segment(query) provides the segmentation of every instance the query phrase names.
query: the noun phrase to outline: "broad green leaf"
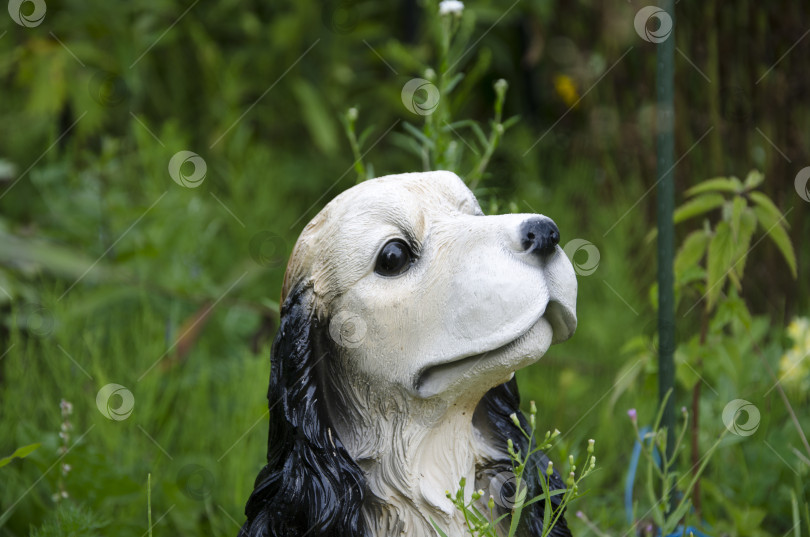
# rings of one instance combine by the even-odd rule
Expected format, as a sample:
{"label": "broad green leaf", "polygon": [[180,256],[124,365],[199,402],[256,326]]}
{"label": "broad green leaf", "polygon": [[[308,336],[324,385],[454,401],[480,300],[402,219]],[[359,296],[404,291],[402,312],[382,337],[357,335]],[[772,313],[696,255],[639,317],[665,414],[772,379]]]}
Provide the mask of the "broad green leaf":
{"label": "broad green leaf", "polygon": [[[745,207],[740,215],[735,242],[736,246],[734,258],[734,270],[732,271],[738,280],[742,280],[743,276],[748,252],[753,234],[756,228],[757,219],[753,209]],[[739,281],[734,284],[738,289],[742,288]]]}
{"label": "broad green leaf", "polygon": [[742,286],[741,279],[736,272],[736,270],[732,270],[728,273],[728,277],[732,284],[738,291],[742,289]]}
{"label": "broad green leaf", "polygon": [[702,182],[686,191],[686,195],[690,197],[699,194],[709,192],[737,192],[743,189],[740,181],[735,177],[728,178],[722,177],[716,177],[718,178],[709,179]]}
{"label": "broad green leaf", "polygon": [[707,293],[706,302],[707,310],[711,310],[719,297],[727,274],[730,270],[735,250],[735,245],[730,227],[728,222],[723,221],[718,224],[714,235],[709,244],[707,258]]}
{"label": "broad green leaf", "polygon": [[746,177],[744,182],[744,186],[746,190],[750,190],[755,188],[761,184],[764,180],[764,174],[763,174],[757,170],[751,170]]}
{"label": "broad green leaf", "polygon": [[738,235],[740,223],[740,219],[743,211],[747,206],[746,200],[740,196],[735,196],[732,202],[730,213],[731,213],[730,220],[732,231],[735,237]]}
{"label": "broad green leaf", "polygon": [[758,206],[753,208],[760,225],[776,245],[782,254],[790,268],[793,279],[797,278],[796,256],[790,239],[785,229],[782,224],[778,219],[774,219],[772,213],[761,206]]}
{"label": "broad green leaf", "polygon": [[749,195],[752,201],[759,207],[768,213],[770,218],[769,222],[769,226],[782,219],[784,227],[789,227],[787,221],[783,219],[783,214],[768,196],[760,192],[751,192]]}
{"label": "broad green leaf", "polygon": [[706,275],[705,269],[699,265],[693,265],[685,270],[679,277],[678,281],[679,287],[685,287],[694,282],[700,282],[705,283]]}
{"label": "broad green leaf", "polygon": [[0,459],[0,468],[7,465],[15,458],[21,458],[21,459],[26,457],[41,446],[41,443],[36,443],[30,445],[24,446],[16,449],[10,456]]}
{"label": "broad green leaf", "polygon": [[701,229],[691,233],[685,239],[675,258],[674,265],[674,269],[677,280],[680,280],[686,270],[698,264],[704,255],[710,238],[707,232]]}
{"label": "broad green leaf", "polygon": [[700,195],[685,203],[675,210],[674,215],[674,223],[676,224],[693,217],[703,214],[721,206],[725,202],[725,198],[719,194],[712,193]]}

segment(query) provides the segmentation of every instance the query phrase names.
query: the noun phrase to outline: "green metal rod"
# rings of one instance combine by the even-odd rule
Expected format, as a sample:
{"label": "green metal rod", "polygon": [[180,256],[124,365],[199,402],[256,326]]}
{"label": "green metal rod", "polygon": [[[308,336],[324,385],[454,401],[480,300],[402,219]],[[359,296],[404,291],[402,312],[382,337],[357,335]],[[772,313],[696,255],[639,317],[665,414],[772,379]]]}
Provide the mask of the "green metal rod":
{"label": "green metal rod", "polygon": [[[663,0],[658,6],[669,14],[673,22],[672,30],[667,39],[657,44],[657,67],[656,78],[657,100],[657,174],[659,181],[657,189],[658,263],[658,293],[659,315],[658,323],[659,341],[659,404],[663,401],[663,397],[674,385],[675,370],[673,357],[675,348],[673,270],[674,246],[674,225],[673,221],[674,193],[673,174],[674,152],[674,70],[675,30],[674,4],[672,0]],[[671,460],[674,448],[675,431],[674,395],[668,399],[661,424],[668,429],[667,456]]]}

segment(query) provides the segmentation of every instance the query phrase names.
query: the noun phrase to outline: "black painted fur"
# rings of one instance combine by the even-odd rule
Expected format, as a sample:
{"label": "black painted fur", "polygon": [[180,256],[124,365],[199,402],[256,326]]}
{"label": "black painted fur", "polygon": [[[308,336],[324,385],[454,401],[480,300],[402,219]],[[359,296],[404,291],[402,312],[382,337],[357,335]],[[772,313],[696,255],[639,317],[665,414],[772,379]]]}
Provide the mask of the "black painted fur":
{"label": "black painted fur", "polygon": [[[300,284],[294,288],[281,308],[281,322],[272,350],[270,383],[268,397],[270,410],[267,464],[259,474],[245,510],[247,519],[238,537],[365,537],[369,535],[361,513],[365,490],[364,474],[344,448],[329,420],[323,380],[329,358],[326,346],[319,344],[321,331],[327,329],[314,317],[310,289]],[[479,404],[476,414],[486,420],[493,440],[505,458],[493,462],[487,470],[499,472],[512,470],[505,447],[511,437],[516,447],[526,453],[527,441],[511,421],[510,414],[517,413],[525,430],[528,424],[519,409],[520,400],[514,379],[489,391]],[[521,536],[532,537],[541,535],[545,502],[537,502],[523,511]],[[537,478],[537,468],[544,469],[548,463],[546,455],[539,453],[533,469],[528,470],[529,499],[541,492]],[[551,533],[552,537],[571,537],[565,521],[562,517]],[[551,485],[552,490],[565,487],[556,470]],[[560,501],[557,495],[551,502],[556,507]]]}

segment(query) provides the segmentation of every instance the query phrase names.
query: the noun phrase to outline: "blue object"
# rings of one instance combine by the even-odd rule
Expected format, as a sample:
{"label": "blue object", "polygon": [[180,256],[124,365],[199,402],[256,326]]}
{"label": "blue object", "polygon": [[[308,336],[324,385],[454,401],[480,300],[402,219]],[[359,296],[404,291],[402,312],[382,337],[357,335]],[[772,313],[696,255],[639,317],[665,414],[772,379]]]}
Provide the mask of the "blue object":
{"label": "blue object", "polygon": [[[634,446],[625,482],[625,507],[626,517],[628,525],[633,525],[633,492],[635,479],[642,448],[642,444],[636,439]],[[710,537],[710,536],[691,526],[679,526],[676,531],[667,535],[666,537],[689,537],[690,532],[696,537]],[[655,447],[653,450],[653,458],[656,465],[661,465],[661,459],[658,451]],[[651,431],[651,427],[644,427],[640,429],[639,433],[642,438]],[[657,535],[661,537],[660,528]]]}

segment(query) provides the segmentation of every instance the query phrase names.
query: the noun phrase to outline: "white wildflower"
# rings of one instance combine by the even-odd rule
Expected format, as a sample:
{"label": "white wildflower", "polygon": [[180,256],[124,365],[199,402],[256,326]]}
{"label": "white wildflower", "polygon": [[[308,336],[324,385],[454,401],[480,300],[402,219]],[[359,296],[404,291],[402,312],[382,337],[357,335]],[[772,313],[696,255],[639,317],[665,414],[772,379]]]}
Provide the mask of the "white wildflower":
{"label": "white wildflower", "polygon": [[464,8],[463,2],[456,0],[442,0],[439,5],[439,15],[447,15],[452,14],[458,16],[460,16]]}

